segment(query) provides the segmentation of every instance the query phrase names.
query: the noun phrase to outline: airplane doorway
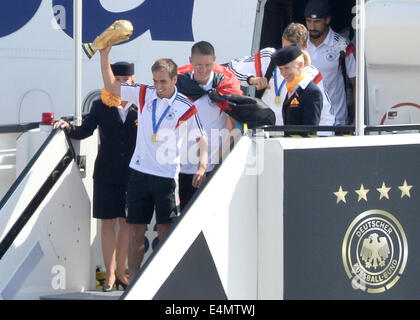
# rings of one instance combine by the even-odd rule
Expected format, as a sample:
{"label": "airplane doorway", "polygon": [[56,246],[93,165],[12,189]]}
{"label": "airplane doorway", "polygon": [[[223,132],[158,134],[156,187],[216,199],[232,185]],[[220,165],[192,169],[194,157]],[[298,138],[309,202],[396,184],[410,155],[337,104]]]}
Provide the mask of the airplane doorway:
{"label": "airplane doorway", "polygon": [[[305,24],[304,9],[309,0],[267,0],[264,9],[264,14],[260,44],[259,49],[268,47],[281,48],[281,40],[283,31],[289,23],[294,22]],[[332,17],[331,26],[333,30],[343,35],[352,39],[354,35],[354,31],[351,25],[354,14],[352,13],[352,9],[356,4],[356,0],[329,0],[332,13]]]}

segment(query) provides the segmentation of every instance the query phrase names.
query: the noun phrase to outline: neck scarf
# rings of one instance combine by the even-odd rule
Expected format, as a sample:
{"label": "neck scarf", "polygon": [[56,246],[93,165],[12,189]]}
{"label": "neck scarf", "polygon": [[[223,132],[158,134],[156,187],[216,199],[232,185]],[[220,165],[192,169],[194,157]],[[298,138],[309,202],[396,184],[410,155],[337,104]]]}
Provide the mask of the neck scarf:
{"label": "neck scarf", "polygon": [[302,73],[301,75],[297,76],[290,82],[286,82],[286,86],[289,93],[292,93],[295,88],[307,75],[306,73]]}
{"label": "neck scarf", "polygon": [[119,97],[112,94],[103,88],[101,92],[101,99],[104,104],[110,107],[117,107],[121,105],[121,101]]}

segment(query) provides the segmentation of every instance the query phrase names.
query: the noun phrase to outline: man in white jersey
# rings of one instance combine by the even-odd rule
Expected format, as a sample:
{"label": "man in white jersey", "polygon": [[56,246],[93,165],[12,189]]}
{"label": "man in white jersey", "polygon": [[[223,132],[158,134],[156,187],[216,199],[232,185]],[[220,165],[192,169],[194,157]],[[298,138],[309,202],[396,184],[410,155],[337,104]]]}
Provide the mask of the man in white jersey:
{"label": "man in white jersey", "polygon": [[114,79],[109,62],[109,54],[111,46],[100,51],[101,57],[101,67],[105,88],[110,93],[138,106],[138,125],[136,145],[130,164],[131,172],[127,189],[127,203],[128,213],[126,219],[129,226],[129,245],[128,264],[130,281],[134,278],[140,267],[144,254],[144,237],[147,225],[151,220],[154,210],[156,214],[156,218],[158,234],[160,241],[168,231],[171,225],[173,217],[177,215],[175,188],[180,168],[181,153],[188,139],[195,141],[199,144],[199,163],[191,183],[196,187],[200,186],[204,179],[207,163],[207,140],[199,119],[196,107],[183,95],[176,90],[177,74],[177,65],[170,59],[160,59],[155,62],[152,67],[154,86],[121,84]]}
{"label": "man in white jersey", "polygon": [[[216,64],[216,59],[214,47],[208,41],[201,41],[194,44],[191,49],[190,64],[178,68],[178,80],[177,85],[178,91],[182,93],[192,100],[197,109],[209,142],[209,162],[207,166],[207,174],[213,171],[215,165],[219,163],[219,158],[222,152],[222,145],[228,142],[232,131],[235,127],[236,121],[223,112],[223,104],[213,101],[208,94],[211,90],[216,90],[218,94],[223,95],[231,94],[242,95],[239,80],[226,67]],[[181,164],[181,171],[179,177],[179,188],[180,206],[181,212],[197,190],[191,183],[192,179],[197,167],[197,163],[194,150],[193,141],[189,141],[188,153],[188,159],[184,159]]]}
{"label": "man in white jersey", "polygon": [[[261,96],[261,98],[274,112],[276,116],[276,125],[284,125],[282,113],[283,102],[286,96],[287,92],[285,84],[285,80],[281,75],[278,68],[274,68],[274,63],[270,61],[275,49],[273,48],[264,48],[256,53],[252,56],[234,60],[229,63],[229,67],[245,85],[255,85]],[[324,86],[322,75],[314,66],[310,64],[310,58],[306,53],[305,58],[305,72],[311,76],[314,82],[320,89],[323,95],[323,103],[319,125],[334,125],[334,116],[332,112],[329,98]],[[283,47],[295,44],[299,46],[304,53],[307,45],[308,35],[306,27],[298,23],[291,23],[285,29],[282,37]],[[319,135],[328,135],[332,133],[318,132]]]}
{"label": "man in white jersey", "polygon": [[345,66],[350,83],[355,89],[356,66],[354,54],[355,49],[354,45],[332,30],[330,26],[331,18],[330,8],[326,0],[312,0],[306,5],[305,12],[306,24],[309,31],[310,38],[308,42],[307,50],[311,57],[313,65],[317,67],[321,72],[324,78],[326,88],[331,100],[331,104],[334,111],[336,125],[344,125],[348,124],[348,116],[346,92],[342,68],[342,61],[345,60]]}

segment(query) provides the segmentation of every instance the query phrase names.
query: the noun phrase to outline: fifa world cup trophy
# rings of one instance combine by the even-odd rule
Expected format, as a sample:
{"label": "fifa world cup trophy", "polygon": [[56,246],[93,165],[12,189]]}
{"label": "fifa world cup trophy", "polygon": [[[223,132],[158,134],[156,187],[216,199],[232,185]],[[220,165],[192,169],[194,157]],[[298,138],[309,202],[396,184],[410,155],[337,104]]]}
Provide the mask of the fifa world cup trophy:
{"label": "fifa world cup trophy", "polygon": [[120,43],[129,39],[133,32],[133,26],[131,22],[126,20],[117,20],[100,35],[91,43],[86,43],[82,44],[82,47],[89,59],[94,55],[96,51],[107,47],[108,41],[113,45]]}

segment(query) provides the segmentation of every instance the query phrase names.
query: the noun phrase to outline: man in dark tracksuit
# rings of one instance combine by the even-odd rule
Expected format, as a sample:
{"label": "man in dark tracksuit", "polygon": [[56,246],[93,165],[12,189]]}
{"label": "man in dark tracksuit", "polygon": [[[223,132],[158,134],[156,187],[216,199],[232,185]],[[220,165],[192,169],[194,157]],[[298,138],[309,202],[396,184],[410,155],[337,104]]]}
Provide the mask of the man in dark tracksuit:
{"label": "man in dark tracksuit", "polygon": [[[97,127],[99,131],[100,143],[95,163],[93,177],[94,181],[93,198],[93,217],[101,220],[101,239],[104,262],[106,270],[106,278],[102,291],[111,291],[114,284],[125,288],[128,281],[126,274],[128,247],[128,226],[125,221],[126,193],[129,171],[129,163],[135,147],[137,131],[137,107],[133,105],[127,105],[114,96],[114,100],[110,99],[111,95],[103,90],[102,95],[102,100],[97,100],[93,102],[90,112],[84,119],[81,126],[73,126],[62,120],[55,123],[55,128],[62,128],[67,130],[71,138],[80,140],[91,136]],[[118,81],[130,84],[134,83],[134,65],[124,62],[119,62],[111,65],[115,77]],[[119,225],[118,233],[114,234],[117,220]],[[115,259],[117,264],[115,275]]]}
{"label": "man in dark tracksuit", "polygon": [[[311,79],[312,79],[304,70],[304,60],[301,49],[297,45],[292,45],[276,51],[273,55],[272,58],[280,70],[281,75],[286,79],[286,85],[288,92],[283,104],[282,112],[285,125],[319,125],[321,111],[323,103],[322,93],[318,87]],[[295,133],[298,134],[305,135],[305,133]]]}

